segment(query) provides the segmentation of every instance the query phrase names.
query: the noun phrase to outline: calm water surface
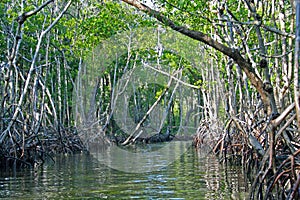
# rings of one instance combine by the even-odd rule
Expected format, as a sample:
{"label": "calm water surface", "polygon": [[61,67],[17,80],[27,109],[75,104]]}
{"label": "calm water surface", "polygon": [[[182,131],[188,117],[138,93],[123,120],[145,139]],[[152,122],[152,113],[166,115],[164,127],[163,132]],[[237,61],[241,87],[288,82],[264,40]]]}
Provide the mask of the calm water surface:
{"label": "calm water surface", "polygon": [[249,188],[249,184],[241,171],[238,167],[224,167],[218,163],[217,158],[209,154],[189,148],[181,157],[166,167],[154,172],[136,173],[123,172],[106,166],[92,155],[82,154],[54,157],[55,163],[49,161],[41,168],[36,172],[32,170],[22,171],[16,173],[8,172],[0,172],[0,198],[3,199],[244,199]]}

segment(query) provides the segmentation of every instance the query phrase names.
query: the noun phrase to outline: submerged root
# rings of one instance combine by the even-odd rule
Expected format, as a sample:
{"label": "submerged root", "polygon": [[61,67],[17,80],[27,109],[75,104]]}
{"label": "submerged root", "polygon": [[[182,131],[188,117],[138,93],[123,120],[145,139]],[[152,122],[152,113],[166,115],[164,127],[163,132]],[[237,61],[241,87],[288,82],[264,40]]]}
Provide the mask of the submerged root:
{"label": "submerged root", "polygon": [[210,123],[203,121],[199,127],[196,135],[194,138],[194,145],[197,149],[208,144],[214,144],[212,150],[219,158],[221,162],[241,165],[251,184],[251,189],[249,195],[249,199],[300,199],[300,135],[297,129],[295,114],[290,109],[275,118],[271,116],[267,118],[263,118],[258,116],[253,116],[249,114],[241,114],[237,117],[233,116],[228,120],[223,130],[220,131],[218,138],[210,139],[212,131],[210,127]]}
{"label": "submerged root", "polygon": [[206,138],[209,132],[209,127],[207,122],[206,121],[202,121],[199,126],[195,135],[193,139],[193,146],[195,146],[197,148],[201,148],[201,147],[204,143],[204,141]]}
{"label": "submerged root", "polygon": [[4,169],[29,168],[36,168],[44,163],[46,159],[52,159],[53,154],[64,153],[73,153],[83,151],[84,147],[80,139],[73,129],[61,129],[59,134],[53,129],[45,129],[37,134],[25,135],[27,136],[25,140],[21,137],[14,137],[4,143],[0,148],[0,167]]}
{"label": "submerged root", "polygon": [[193,138],[193,146],[197,148],[197,149],[202,147],[203,146],[209,146],[211,150],[212,149],[219,144],[219,138],[222,132],[219,127],[218,122],[213,123],[205,120],[201,120],[200,124],[194,137]]}
{"label": "submerged root", "polygon": [[299,199],[300,197],[300,191],[299,187],[300,181],[300,161],[299,159],[300,149],[293,154],[289,156],[284,160],[281,163],[276,170],[269,183],[267,186],[266,194],[265,195],[265,199],[272,196],[272,190],[276,190],[276,186],[279,186],[281,194],[280,197],[284,199]]}

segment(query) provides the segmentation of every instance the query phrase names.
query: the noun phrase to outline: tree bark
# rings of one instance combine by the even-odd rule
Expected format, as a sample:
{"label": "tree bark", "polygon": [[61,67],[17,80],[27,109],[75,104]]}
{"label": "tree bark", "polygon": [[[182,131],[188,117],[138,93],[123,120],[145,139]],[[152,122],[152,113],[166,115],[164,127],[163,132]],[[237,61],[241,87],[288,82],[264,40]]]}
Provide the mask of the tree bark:
{"label": "tree bark", "polygon": [[300,45],[300,1],[298,0],[296,0],[296,37],[295,52],[295,56],[294,75],[294,97],[296,110],[297,122],[298,128],[298,132],[300,132],[300,104],[299,99],[300,95],[299,88],[300,90],[299,81],[299,63]]}
{"label": "tree bark", "polygon": [[241,68],[245,73],[253,86],[256,88],[260,95],[265,106],[271,109],[271,102],[269,97],[269,93],[264,89],[264,85],[262,80],[258,76],[255,71],[250,62],[249,62],[244,58],[242,56],[237,49],[231,48],[215,40],[211,37],[203,32],[191,30],[184,26],[177,26],[173,21],[169,19],[159,12],[152,9],[147,6],[136,0],[121,0],[124,2],[133,6],[155,18],[159,21],[168,26],[174,30],[179,32],[193,39],[197,40],[206,44],[221,52],[234,60]]}

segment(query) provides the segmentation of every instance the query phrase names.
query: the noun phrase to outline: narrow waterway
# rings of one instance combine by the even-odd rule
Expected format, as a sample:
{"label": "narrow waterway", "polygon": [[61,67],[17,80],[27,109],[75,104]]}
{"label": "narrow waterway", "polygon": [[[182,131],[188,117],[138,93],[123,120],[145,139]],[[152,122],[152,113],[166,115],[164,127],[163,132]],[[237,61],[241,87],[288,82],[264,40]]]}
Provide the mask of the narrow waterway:
{"label": "narrow waterway", "polygon": [[[189,148],[184,153],[172,162],[154,171],[142,170],[137,173],[119,170],[109,167],[96,156],[92,154],[61,155],[54,158],[55,162],[49,161],[37,171],[31,170],[18,171],[16,174],[10,171],[0,171],[0,198],[5,199],[213,199],[244,199],[249,189],[249,184],[245,176],[239,168],[234,166],[226,167],[220,165],[217,159],[206,151],[197,151],[193,148]],[[167,147],[172,151],[177,148],[173,146],[180,145],[179,141]],[[137,165],[140,170],[142,167],[149,168],[149,162],[144,165]],[[143,150],[155,147],[155,145],[143,147]],[[118,162],[123,162],[122,159]]]}

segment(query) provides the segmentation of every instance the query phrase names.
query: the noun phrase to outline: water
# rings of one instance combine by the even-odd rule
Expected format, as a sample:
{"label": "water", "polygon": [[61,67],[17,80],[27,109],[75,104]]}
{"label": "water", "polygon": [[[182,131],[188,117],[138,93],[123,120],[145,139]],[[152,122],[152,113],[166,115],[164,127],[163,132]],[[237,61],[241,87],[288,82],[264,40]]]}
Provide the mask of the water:
{"label": "water", "polygon": [[[160,168],[158,171],[139,173],[133,173],[116,170],[106,166],[95,156],[84,154],[58,156],[54,158],[55,163],[50,161],[37,171],[32,170],[18,171],[17,173],[7,172],[0,172],[0,198],[7,199],[244,199],[249,189],[249,184],[239,167],[225,167],[219,164],[218,160],[212,155],[189,148],[185,153],[168,166]],[[170,149],[177,149],[173,145]],[[175,142],[175,146],[179,144]]]}

